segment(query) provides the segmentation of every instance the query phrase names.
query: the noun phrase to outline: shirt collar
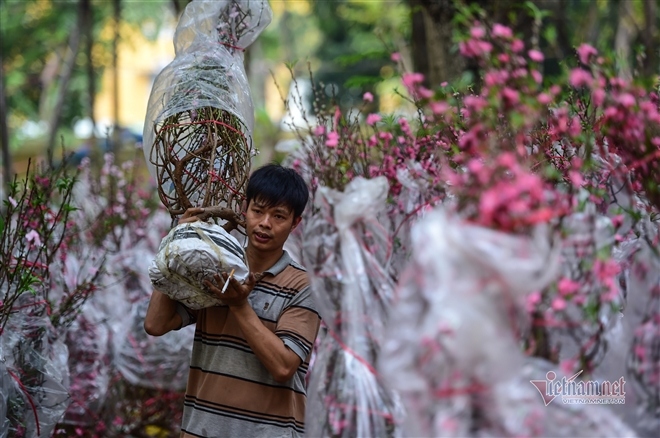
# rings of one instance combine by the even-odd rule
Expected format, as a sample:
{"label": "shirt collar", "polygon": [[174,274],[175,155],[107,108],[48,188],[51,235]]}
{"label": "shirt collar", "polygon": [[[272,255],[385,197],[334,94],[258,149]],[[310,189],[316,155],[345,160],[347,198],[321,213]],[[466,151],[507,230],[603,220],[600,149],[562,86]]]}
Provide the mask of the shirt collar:
{"label": "shirt collar", "polygon": [[290,264],[292,260],[286,250],[284,249],[283,254],[279,260],[272,266],[268,269],[263,271],[263,275],[267,273],[276,276],[280,273]]}

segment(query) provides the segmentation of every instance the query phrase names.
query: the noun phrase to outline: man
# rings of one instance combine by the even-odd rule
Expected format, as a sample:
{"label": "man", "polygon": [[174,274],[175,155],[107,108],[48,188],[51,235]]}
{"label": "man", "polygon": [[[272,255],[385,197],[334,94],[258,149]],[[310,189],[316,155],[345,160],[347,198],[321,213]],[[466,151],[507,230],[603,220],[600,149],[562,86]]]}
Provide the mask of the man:
{"label": "man", "polygon": [[[293,261],[282,248],[289,235],[299,224],[309,196],[306,184],[294,170],[271,164],[257,169],[250,178],[246,192],[247,203],[246,220],[247,245],[246,252],[251,274],[243,285],[232,278],[225,293],[220,293],[228,275],[216,276],[216,284],[206,283],[210,291],[220,296],[225,305],[193,311],[157,291],[152,294],[144,325],[150,335],[158,336],[196,322],[195,336],[184,406],[181,437],[297,437],[303,435],[306,395],[305,377],[312,348],[319,329],[320,319],[310,294],[309,281],[304,269]],[[196,208],[187,210],[180,222],[192,222],[203,209]]]}

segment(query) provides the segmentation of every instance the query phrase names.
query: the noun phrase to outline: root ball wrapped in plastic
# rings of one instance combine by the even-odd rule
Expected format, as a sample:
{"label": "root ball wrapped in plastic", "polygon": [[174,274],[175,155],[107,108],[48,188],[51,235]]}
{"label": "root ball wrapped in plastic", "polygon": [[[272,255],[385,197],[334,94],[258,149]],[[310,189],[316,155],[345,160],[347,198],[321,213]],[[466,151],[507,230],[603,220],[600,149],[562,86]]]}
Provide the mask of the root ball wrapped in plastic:
{"label": "root ball wrapped in plastic", "polygon": [[267,0],[223,0],[209,1],[195,0],[188,4],[180,19],[174,38],[175,59],[156,77],[148,105],[144,131],[144,151],[150,172],[158,183],[159,197],[174,218],[190,207],[224,206],[238,214],[242,202],[254,151],[252,141],[254,117],[249,85],[244,66],[244,51],[271,21],[272,13]]}
{"label": "root ball wrapped in plastic", "polygon": [[246,256],[242,247],[235,238],[225,231],[223,227],[213,224],[200,221],[179,225],[171,230],[162,241],[159,249],[149,269],[149,276],[154,287],[159,291],[192,309],[199,309],[222,304],[222,300],[209,291],[204,284],[205,279],[214,282],[214,276],[224,272],[228,274],[233,273],[233,277],[239,281],[244,281],[249,273]]}
{"label": "root ball wrapped in plastic", "polygon": [[388,232],[379,222],[377,216],[385,207],[388,185],[384,177],[372,180],[358,179],[351,182],[343,193],[323,187],[319,188],[317,204],[319,209],[309,220],[304,229],[303,262],[309,272],[313,294],[327,330],[320,338],[309,382],[306,418],[306,432],[309,436],[340,437],[395,437],[398,431],[394,420],[400,408],[397,397],[385,387],[374,368],[380,349],[380,336],[393,294],[393,284],[386,268],[391,252],[391,244]]}

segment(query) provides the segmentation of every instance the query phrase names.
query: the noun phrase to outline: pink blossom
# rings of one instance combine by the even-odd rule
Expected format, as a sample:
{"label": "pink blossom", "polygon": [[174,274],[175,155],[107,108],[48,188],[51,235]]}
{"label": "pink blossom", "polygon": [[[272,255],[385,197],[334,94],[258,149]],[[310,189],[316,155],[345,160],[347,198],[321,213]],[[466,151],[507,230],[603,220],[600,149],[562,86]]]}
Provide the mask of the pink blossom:
{"label": "pink blossom", "polygon": [[337,132],[333,131],[328,133],[327,138],[325,145],[331,148],[336,147],[338,144],[339,140],[339,136]]}
{"label": "pink blossom", "polygon": [[599,88],[592,91],[592,100],[595,106],[600,106],[602,105],[604,101],[606,96],[606,92],[602,89]]}
{"label": "pink blossom", "polygon": [[571,70],[569,78],[569,83],[574,87],[578,88],[584,86],[589,86],[593,83],[593,79],[590,73],[580,68],[575,69]]}
{"label": "pink blossom", "polygon": [[529,57],[532,61],[541,63],[544,59],[544,56],[542,52],[541,52],[537,50],[533,49],[528,52]]}
{"label": "pink blossom", "polygon": [[415,85],[420,83],[424,81],[424,76],[420,73],[404,73],[402,77],[402,81],[405,86],[409,89],[414,89]]}
{"label": "pink blossom", "polygon": [[471,28],[470,33],[471,37],[477,39],[481,39],[485,37],[486,33],[485,29],[481,26],[475,26]]}
{"label": "pink blossom", "polygon": [[508,72],[501,70],[496,71],[489,71],[485,73],[484,77],[484,81],[487,86],[490,87],[503,84],[508,78]]}
{"label": "pink blossom", "polygon": [[25,238],[30,245],[33,246],[41,246],[42,242],[41,243],[40,237],[37,231],[33,230],[31,230],[26,234]]}
{"label": "pink blossom", "polygon": [[543,78],[542,74],[537,70],[532,70],[530,73],[536,83],[540,84],[542,82]]}
{"label": "pink blossom", "polygon": [[365,92],[363,96],[363,100],[366,102],[373,102],[374,96],[373,98],[373,94],[369,92]]}
{"label": "pink blossom", "polygon": [[509,104],[514,105],[518,103],[519,101],[519,93],[515,90],[511,88],[507,87],[502,90],[502,95],[503,99],[509,103]]}
{"label": "pink blossom", "polygon": [[580,290],[580,283],[565,277],[559,281],[557,285],[559,294],[563,297],[574,294]]}
{"label": "pink blossom", "polygon": [[17,207],[17,202],[13,197],[9,196],[8,199],[9,202],[14,208]]}
{"label": "pink blossom", "polygon": [[511,29],[511,28],[508,27],[497,23],[493,25],[492,31],[492,35],[495,37],[503,38],[507,39],[513,37],[513,33]]}
{"label": "pink blossom", "polygon": [[486,41],[476,40],[471,40],[459,43],[459,50],[462,55],[469,57],[478,57],[485,54],[489,54],[492,50],[492,44]]}
{"label": "pink blossom", "polygon": [[317,126],[316,126],[314,130],[314,135],[317,136],[322,136],[325,132],[325,127],[321,125]]}
{"label": "pink blossom", "polygon": [[535,310],[538,305],[539,304],[540,304],[542,299],[541,294],[539,291],[534,291],[528,295],[526,299],[526,307],[527,311],[531,313],[531,312]]}
{"label": "pink blossom", "polygon": [[488,103],[484,98],[479,96],[470,95],[464,98],[464,102],[466,106],[470,109],[474,111],[480,111],[486,107]]}
{"label": "pink blossom", "polygon": [[569,375],[571,375],[574,371],[577,364],[577,361],[574,359],[567,359],[560,362],[560,368],[564,374]]}
{"label": "pink blossom", "polygon": [[442,81],[444,82],[441,82],[440,86],[442,87],[446,87],[448,84],[448,82],[446,81]]}
{"label": "pink blossom", "polygon": [[441,101],[443,102],[430,102],[429,106],[432,112],[437,115],[444,114],[449,108],[449,104],[448,106],[447,102]]}
{"label": "pink blossom", "polygon": [[399,54],[401,53],[395,52],[391,54],[391,60],[394,62],[399,62],[401,59],[401,55]]}
{"label": "pink blossom", "polygon": [[366,119],[366,123],[371,126],[372,126],[381,120],[381,116],[377,114],[372,114],[369,114]]}
{"label": "pink blossom", "polygon": [[546,93],[540,93],[537,97],[538,102],[542,104],[543,105],[547,105],[552,101],[552,97]]}
{"label": "pink blossom", "polygon": [[555,311],[559,311],[563,310],[567,307],[567,303],[566,302],[563,298],[559,297],[555,297],[552,302],[551,306]]}
{"label": "pink blossom", "polygon": [[597,50],[589,44],[583,43],[576,49],[581,63],[588,64],[590,57],[598,54]]}
{"label": "pink blossom", "polygon": [[573,185],[577,187],[581,187],[584,182],[584,180],[580,173],[576,171],[570,171],[569,174],[569,178]]}
{"label": "pink blossom", "polygon": [[616,101],[623,106],[627,108],[631,107],[636,104],[636,100],[635,98],[632,94],[628,93],[623,93],[618,96],[617,95]]}
{"label": "pink blossom", "polygon": [[424,87],[419,87],[419,89],[417,90],[420,97],[424,99],[429,99],[433,97],[434,95],[433,91]]}
{"label": "pink blossom", "polygon": [[524,48],[524,44],[522,40],[518,39],[515,39],[511,44],[511,50],[515,53],[521,52]]}

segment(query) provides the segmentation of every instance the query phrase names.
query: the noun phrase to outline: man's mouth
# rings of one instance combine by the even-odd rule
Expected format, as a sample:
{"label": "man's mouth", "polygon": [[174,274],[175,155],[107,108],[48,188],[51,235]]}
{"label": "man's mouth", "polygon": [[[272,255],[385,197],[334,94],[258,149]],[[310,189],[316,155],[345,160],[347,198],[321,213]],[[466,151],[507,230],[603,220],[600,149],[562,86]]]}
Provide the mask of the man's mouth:
{"label": "man's mouth", "polygon": [[270,236],[267,234],[258,232],[254,232],[253,234],[258,241],[266,241],[270,239]]}

